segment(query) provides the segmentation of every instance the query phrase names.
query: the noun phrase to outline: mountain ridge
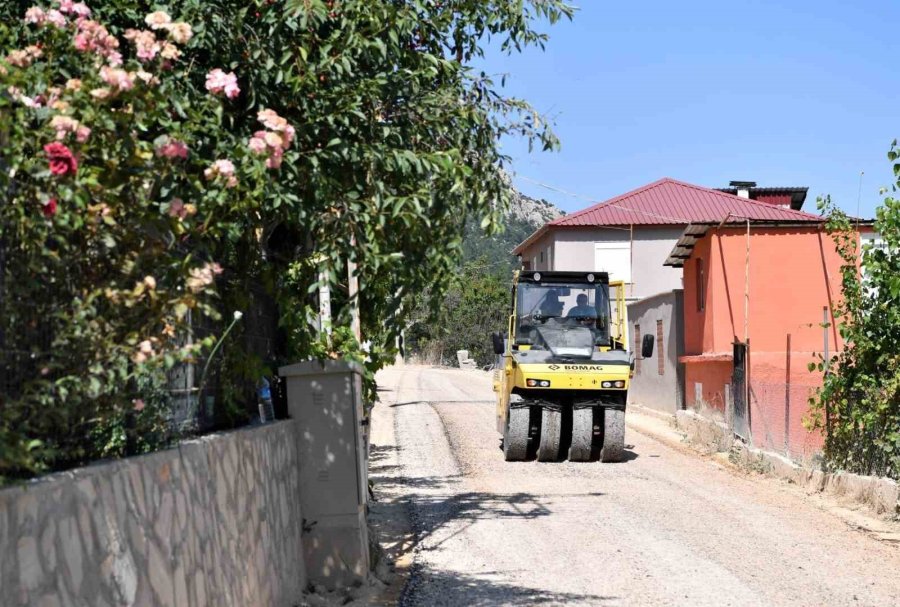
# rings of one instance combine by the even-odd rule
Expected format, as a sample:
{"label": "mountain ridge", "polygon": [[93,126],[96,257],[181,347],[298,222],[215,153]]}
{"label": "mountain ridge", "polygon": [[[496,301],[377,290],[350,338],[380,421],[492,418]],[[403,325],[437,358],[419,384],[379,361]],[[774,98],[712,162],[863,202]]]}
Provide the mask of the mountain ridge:
{"label": "mountain ridge", "polygon": [[519,268],[518,258],[510,252],[521,242],[546,223],[566,214],[550,201],[531,197],[515,189],[510,183],[510,198],[508,207],[504,212],[504,230],[498,234],[486,236],[476,222],[470,222],[467,227],[463,247],[464,259],[468,262],[483,260],[499,272],[508,272]]}

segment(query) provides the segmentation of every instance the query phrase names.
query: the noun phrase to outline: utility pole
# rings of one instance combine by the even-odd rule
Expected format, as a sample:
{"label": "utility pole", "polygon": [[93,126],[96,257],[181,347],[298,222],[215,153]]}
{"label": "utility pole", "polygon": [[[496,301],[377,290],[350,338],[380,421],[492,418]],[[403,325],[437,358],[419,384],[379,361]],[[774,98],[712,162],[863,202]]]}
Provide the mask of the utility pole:
{"label": "utility pole", "polygon": [[318,278],[319,286],[318,290],[319,308],[319,330],[321,334],[325,334],[330,339],[332,329],[331,306],[330,287],[328,281],[328,275],[324,263],[319,269]]}
{"label": "utility pole", "polygon": [[[362,343],[358,295],[359,289],[359,285],[357,273],[357,264],[348,258],[347,264],[348,280],[348,295],[351,308],[351,330],[358,343]],[[356,249],[356,244],[355,235],[351,233],[351,248]]]}

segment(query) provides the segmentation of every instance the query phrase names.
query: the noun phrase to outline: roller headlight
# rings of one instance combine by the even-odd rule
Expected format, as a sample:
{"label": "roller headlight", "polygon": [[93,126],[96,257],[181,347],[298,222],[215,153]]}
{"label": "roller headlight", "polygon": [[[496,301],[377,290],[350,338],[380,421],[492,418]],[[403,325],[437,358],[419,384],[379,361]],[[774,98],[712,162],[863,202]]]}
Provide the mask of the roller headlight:
{"label": "roller headlight", "polygon": [[625,386],[625,382],[620,380],[619,381],[615,381],[614,384],[616,388],[624,388]]}
{"label": "roller headlight", "polygon": [[537,272],[535,272],[533,276],[533,280],[538,281],[540,281],[541,277],[541,274]]}
{"label": "roller headlight", "polygon": [[603,381],[600,385],[604,388],[611,388],[613,383],[614,382],[607,381]]}
{"label": "roller headlight", "polygon": [[538,384],[537,380],[531,379],[527,379],[525,384],[529,387],[536,387]]}
{"label": "roller headlight", "polygon": [[546,380],[542,380],[541,382],[540,380],[540,386],[543,387],[549,387],[550,385],[550,381]]}

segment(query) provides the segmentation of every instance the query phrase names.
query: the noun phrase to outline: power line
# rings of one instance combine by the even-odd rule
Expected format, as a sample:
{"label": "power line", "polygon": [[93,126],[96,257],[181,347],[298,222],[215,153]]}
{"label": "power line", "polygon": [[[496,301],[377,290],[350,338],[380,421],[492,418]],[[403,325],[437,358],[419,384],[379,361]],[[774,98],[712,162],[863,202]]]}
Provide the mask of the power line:
{"label": "power line", "polygon": [[[517,174],[517,177],[549,190],[557,192],[568,196],[585,200],[595,204],[599,204],[603,202],[584,195],[570,192],[525,176]],[[682,218],[678,218],[662,215],[643,210],[626,207],[611,202],[607,202],[603,205],[613,207],[627,212],[638,213],[659,219],[679,223],[688,224],[692,221]],[[607,228],[613,226],[603,226]]]}

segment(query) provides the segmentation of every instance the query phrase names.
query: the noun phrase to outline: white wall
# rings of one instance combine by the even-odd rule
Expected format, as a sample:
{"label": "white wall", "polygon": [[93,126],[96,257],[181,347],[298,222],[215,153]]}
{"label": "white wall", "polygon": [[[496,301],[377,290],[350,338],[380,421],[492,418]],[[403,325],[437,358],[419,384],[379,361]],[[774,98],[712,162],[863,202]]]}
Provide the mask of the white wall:
{"label": "white wall", "polygon": [[555,265],[556,250],[555,252],[553,233],[551,232],[544,235],[528,248],[521,258],[523,262],[529,262],[531,270],[541,270],[546,271],[554,269],[551,264]]}
{"label": "white wall", "polygon": [[[632,284],[627,293],[629,299],[639,299],[659,293],[682,288],[682,269],[667,267],[663,264],[683,231],[684,226],[662,227],[641,227],[634,228],[633,234],[627,229],[594,228],[576,229],[553,229],[547,234],[553,238],[553,270],[570,271],[597,270],[595,256],[595,242],[628,242],[632,237]],[[525,259],[531,259],[541,247],[546,247],[547,235],[526,251]]]}

